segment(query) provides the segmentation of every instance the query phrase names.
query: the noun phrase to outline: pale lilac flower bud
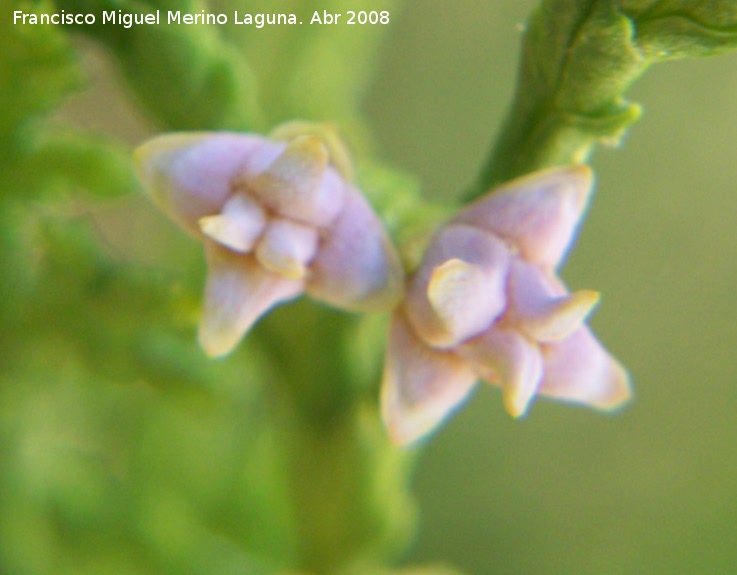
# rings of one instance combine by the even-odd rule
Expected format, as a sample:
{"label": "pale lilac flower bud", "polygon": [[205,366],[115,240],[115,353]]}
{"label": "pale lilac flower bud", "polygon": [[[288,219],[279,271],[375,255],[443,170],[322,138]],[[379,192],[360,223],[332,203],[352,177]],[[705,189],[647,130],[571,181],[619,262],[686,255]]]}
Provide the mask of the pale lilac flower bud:
{"label": "pale lilac flower bud", "polygon": [[381,223],[364,197],[331,165],[328,150],[319,138],[310,136],[296,137],[286,144],[255,135],[227,133],[202,133],[159,136],[141,146],[136,153],[139,177],[146,191],[164,212],[186,230],[204,242],[209,269],[199,341],[209,356],[221,356],[231,351],[259,317],[275,305],[304,293],[339,308],[356,311],[384,311],[394,308],[403,292],[403,271],[397,255]]}
{"label": "pale lilac flower bud", "polygon": [[591,192],[591,173],[585,166],[552,169],[515,181],[470,205],[437,232],[409,284],[406,300],[393,316],[382,390],[382,413],[392,438],[399,443],[412,443],[434,429],[469,395],[478,378],[501,387],[506,410],[516,418],[525,414],[533,398],[538,394],[609,410],[627,401],[631,393],[628,373],[600,344],[583,321],[598,302],[598,293],[586,290],[570,293],[555,272],[571,243]]}

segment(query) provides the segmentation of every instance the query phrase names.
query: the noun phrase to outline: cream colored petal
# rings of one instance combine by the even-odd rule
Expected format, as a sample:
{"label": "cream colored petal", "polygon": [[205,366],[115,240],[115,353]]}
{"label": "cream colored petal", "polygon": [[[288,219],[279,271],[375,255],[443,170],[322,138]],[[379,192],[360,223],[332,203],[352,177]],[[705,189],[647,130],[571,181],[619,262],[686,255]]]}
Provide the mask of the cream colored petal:
{"label": "cream colored petal", "polygon": [[442,323],[448,336],[448,344],[453,345],[483,331],[488,325],[488,315],[495,316],[501,311],[495,308],[489,315],[480,309],[476,302],[487,303],[491,300],[486,296],[488,291],[493,291],[497,286],[488,286],[488,276],[482,268],[455,258],[445,262],[432,271],[427,290],[427,296],[433,310]]}
{"label": "cream colored petal", "polygon": [[295,120],[277,126],[270,134],[271,138],[278,140],[289,141],[298,136],[314,136],[320,138],[329,152],[330,163],[334,166],[345,180],[352,181],[354,176],[354,171],[350,153],[334,125],[327,123],[318,123],[299,120]]}
{"label": "cream colored petal", "polygon": [[208,276],[205,290],[203,316],[198,335],[200,344],[208,355],[214,357],[225,355],[233,350],[246,333],[263,314],[277,304],[294,298],[300,294],[303,286],[301,282],[289,280],[264,270],[250,255],[240,255],[209,241],[205,243],[208,263]]}
{"label": "cream colored petal", "polygon": [[270,141],[261,137],[242,134],[204,133],[172,134],[160,136],[147,141],[136,150],[134,156],[138,176],[144,189],[164,213],[195,236],[201,237],[198,221],[203,217],[220,213],[224,204],[233,191],[232,184],[236,177],[262,170],[285,148],[283,143]]}
{"label": "cream colored petal", "polygon": [[416,442],[432,431],[457,408],[462,404],[474,387],[476,376],[466,364],[452,353],[435,350],[424,345],[414,334],[400,311],[394,313],[389,339],[381,395],[381,408],[382,416],[391,438],[396,443],[404,445]]}
{"label": "cream colored petal", "polygon": [[508,288],[509,307],[505,319],[512,323],[530,337],[540,342],[550,342],[564,339],[577,330],[599,301],[598,291],[582,290],[569,294],[558,279],[538,267],[520,260],[514,260],[510,269]]}
{"label": "cream colored petal", "polygon": [[459,347],[457,351],[460,356],[467,359],[481,377],[490,383],[500,385],[506,410],[514,417],[519,417],[525,414],[540,385],[543,373],[543,360],[538,346],[514,330],[494,328]]}
{"label": "cream colored petal", "polygon": [[304,136],[293,139],[282,154],[261,174],[254,178],[242,179],[237,183],[238,189],[244,189],[253,194],[268,207],[282,216],[313,226],[322,227],[329,225],[337,216],[343,207],[345,184],[336,171],[328,166],[328,153],[326,147],[318,137]]}
{"label": "cream colored petal", "polygon": [[382,224],[365,198],[353,188],[345,188],[348,192],[343,209],[339,217],[324,233],[317,255],[310,265],[310,273],[306,290],[313,297],[336,307],[352,311],[369,312],[388,311],[396,307],[404,294],[404,272],[399,257]]}
{"label": "cream colored petal", "polygon": [[559,399],[584,404],[602,409],[616,408],[629,400],[632,393],[629,375],[620,363],[609,354],[587,327],[582,327],[565,340],[542,346],[544,362],[544,375],[540,390],[540,394]]}
{"label": "cream colored petal", "polygon": [[201,218],[198,223],[204,235],[226,247],[240,253],[246,253],[250,251],[258,238],[264,230],[266,225],[266,213],[256,202],[244,194],[239,193],[232,196],[225,204],[221,214]]}
{"label": "cream colored petal", "polygon": [[452,225],[446,227],[434,238],[426,252],[421,265],[409,286],[406,304],[408,318],[418,335],[429,344],[440,349],[447,349],[488,329],[504,310],[506,303],[505,286],[509,265],[509,251],[503,243],[491,235],[479,229],[462,225]]}
{"label": "cream colored petal", "polygon": [[318,239],[318,233],[314,228],[303,225],[290,220],[280,219],[272,219],[257,246],[255,253],[256,258],[266,269],[289,279],[297,280],[303,278],[307,271],[307,265],[314,257],[317,249]]}
{"label": "cream colored petal", "polygon": [[591,171],[586,166],[571,166],[543,171],[512,181],[472,204],[456,217],[454,221],[478,226],[505,239],[517,247],[526,260],[551,268],[558,266],[572,242],[589,198],[592,185]]}

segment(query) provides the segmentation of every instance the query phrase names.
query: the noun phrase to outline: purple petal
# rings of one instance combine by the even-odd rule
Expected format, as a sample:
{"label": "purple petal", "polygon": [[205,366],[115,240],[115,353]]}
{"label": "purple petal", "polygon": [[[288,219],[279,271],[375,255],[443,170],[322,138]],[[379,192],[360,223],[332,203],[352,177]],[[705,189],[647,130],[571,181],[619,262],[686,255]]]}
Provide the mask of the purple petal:
{"label": "purple petal", "polygon": [[318,241],[318,232],[313,228],[285,219],[271,219],[257,247],[255,254],[258,260],[266,269],[289,279],[300,279],[305,276],[307,263],[312,260],[316,253]]}
{"label": "purple petal", "polygon": [[501,385],[506,410],[514,417],[519,417],[525,414],[531,401],[537,392],[543,373],[543,360],[538,346],[516,331],[504,329],[494,328],[458,348],[458,354],[469,361],[482,378],[490,383]]}
{"label": "purple petal", "polygon": [[542,346],[544,362],[544,375],[539,393],[550,397],[584,404],[603,409],[611,409],[621,405],[631,398],[631,389],[629,377],[626,371],[603,347],[588,328],[584,326],[563,341]]}
{"label": "purple petal", "polygon": [[502,313],[506,304],[505,287],[510,258],[508,250],[504,243],[484,231],[466,225],[452,225],[444,228],[434,239],[426,252],[421,265],[410,285],[406,301],[407,315],[416,332],[429,344],[438,348],[449,348],[486,330]]}
{"label": "purple petal", "polygon": [[233,191],[232,185],[237,176],[242,177],[263,171],[284,149],[285,144],[250,135],[223,133],[195,133],[191,134],[172,134],[160,136],[146,142],[135,151],[135,158],[138,175],[144,189],[162,210],[177,223],[195,236],[201,236],[197,222],[203,217],[218,214]]}
{"label": "purple petal", "polygon": [[313,297],[341,309],[366,312],[386,311],[396,306],[403,295],[404,272],[398,256],[382,224],[362,195],[352,188],[346,187],[347,192],[342,212],[330,228],[326,230],[317,255],[310,265],[310,272],[306,291]]}
{"label": "purple petal", "polygon": [[203,234],[227,248],[240,253],[248,253],[252,248],[266,226],[266,214],[256,201],[245,194],[237,193],[232,196],[226,201],[221,214],[201,218],[198,223]]}
{"label": "purple petal", "polygon": [[208,276],[205,290],[203,316],[199,330],[199,342],[207,354],[214,357],[225,355],[233,349],[252,326],[264,313],[277,304],[294,298],[300,294],[303,288],[302,282],[289,280],[265,270],[249,255],[237,254],[210,241],[205,241],[208,264]]}
{"label": "purple petal", "polygon": [[590,170],[582,165],[553,169],[515,180],[484,197],[465,209],[454,221],[478,226],[503,238],[518,248],[524,259],[551,268],[558,266],[572,241],[590,194],[592,179]]}
{"label": "purple petal", "polygon": [[505,319],[512,323],[530,337],[540,342],[550,342],[564,339],[577,330],[598,302],[599,293],[589,290],[583,290],[570,294],[559,280],[540,268],[521,260],[515,259],[510,269],[508,288],[509,305]]}
{"label": "purple petal", "polygon": [[336,218],[343,206],[346,185],[334,169],[328,167],[328,152],[321,140],[316,137],[298,137],[291,141],[281,155],[261,174],[256,178],[239,181],[238,187],[252,193],[269,208],[282,216],[307,224],[319,227],[326,227]]}
{"label": "purple petal", "polygon": [[473,388],[476,377],[473,371],[460,359],[451,353],[435,350],[424,345],[413,333],[401,312],[396,312],[393,317],[388,346],[381,396],[382,417],[393,441],[399,444],[413,443],[429,433],[462,404]]}

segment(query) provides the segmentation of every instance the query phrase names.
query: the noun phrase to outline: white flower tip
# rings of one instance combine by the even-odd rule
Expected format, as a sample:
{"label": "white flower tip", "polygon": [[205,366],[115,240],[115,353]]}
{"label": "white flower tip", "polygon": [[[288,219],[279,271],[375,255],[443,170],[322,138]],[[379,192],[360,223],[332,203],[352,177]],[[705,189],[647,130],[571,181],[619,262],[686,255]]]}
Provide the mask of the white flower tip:
{"label": "white flower tip", "polygon": [[290,141],[282,154],[267,169],[264,175],[279,181],[285,181],[289,184],[299,185],[301,180],[315,181],[321,177],[327,167],[329,159],[328,150],[320,138],[313,136],[300,136]]}
{"label": "white flower tip", "polygon": [[522,337],[510,338],[506,357],[500,362],[503,400],[505,408],[512,417],[519,418],[526,414],[528,408],[536,394],[541,382],[544,368],[542,358],[537,348]]}
{"label": "white flower tip", "polygon": [[[400,446],[409,446],[416,443],[430,433],[437,424],[437,420],[427,417],[425,412],[418,410],[402,410],[395,400],[389,399],[382,393],[382,418],[390,441],[394,444]],[[384,389],[398,385],[396,382],[389,382],[385,380]]]}
{"label": "white flower tip", "polygon": [[[475,335],[473,332],[483,329],[483,325],[475,329],[473,318],[478,316],[478,309],[472,309],[472,302],[484,299],[485,276],[479,267],[457,258],[453,258],[436,267],[431,274],[427,289],[427,297],[432,307],[448,333],[441,339],[448,339],[446,345],[455,345],[459,340]],[[472,332],[467,334],[470,327]]]}
{"label": "white flower tip", "polygon": [[270,137],[277,140],[290,141],[299,136],[311,136],[318,137],[327,149],[331,163],[346,181],[353,181],[353,169],[350,152],[345,144],[341,139],[337,129],[332,123],[318,123],[296,120],[278,126],[271,132]]}
{"label": "white flower tip", "polygon": [[555,174],[560,180],[560,182],[573,192],[576,202],[576,207],[579,212],[585,208],[593,186],[593,172],[589,166],[581,164],[556,169]]}
{"label": "white flower tip", "polygon": [[477,267],[457,258],[453,258],[436,267],[433,271],[428,284],[427,293],[430,302],[434,309],[442,319],[452,320],[453,316],[464,306],[468,303],[467,295],[468,288],[474,287],[474,280],[478,279]]}
{"label": "white flower tip", "polygon": [[239,254],[211,242],[206,242],[206,253],[209,271],[206,284],[202,317],[198,334],[199,343],[208,356],[219,357],[232,351],[249,330],[265,313],[276,305],[294,298],[302,292],[303,286],[301,282],[291,281],[268,272],[258,265],[252,256]]}
{"label": "white flower tip", "polygon": [[387,356],[381,390],[381,414],[391,440],[398,445],[408,445],[417,442],[435,429],[461,405],[473,389],[476,378],[474,373],[461,359],[450,353],[430,349],[417,338],[401,313],[395,313],[389,337]]}
{"label": "white flower tip", "polygon": [[329,160],[329,154],[327,146],[323,143],[322,139],[316,136],[299,136],[290,141],[285,152],[290,155],[290,159],[295,162],[300,159],[311,164],[316,164],[326,166]]}
{"label": "white flower tip", "polygon": [[566,297],[557,304],[557,314],[563,319],[563,323],[568,323],[568,328],[562,330],[561,337],[569,335],[581,325],[599,303],[601,296],[600,292],[592,290],[579,290]]}
{"label": "white flower tip", "polygon": [[318,246],[318,233],[315,229],[284,219],[272,219],[256,248],[255,255],[261,265],[266,269],[290,280],[301,280],[307,275],[307,265],[315,256]]}
{"label": "white flower tip", "polygon": [[595,401],[594,406],[605,411],[612,411],[623,407],[633,399],[633,389],[630,375],[626,369],[615,359],[611,358],[605,392]]}
{"label": "white flower tip", "polygon": [[522,324],[524,331],[540,342],[548,342],[559,341],[569,336],[581,326],[588,315],[593,311],[600,299],[600,293],[592,290],[580,290],[566,296],[558,298],[551,303],[545,312],[525,319]]}
{"label": "white flower tip", "polygon": [[222,357],[233,351],[240,341],[243,336],[240,332],[228,329],[223,329],[223,326],[204,321],[199,325],[198,336],[198,343],[208,357],[215,358]]}
{"label": "white flower tip", "polygon": [[574,237],[592,189],[592,173],[588,167],[580,165],[552,169],[532,174],[512,181],[484,196],[464,210],[456,217],[455,221],[477,226],[503,238],[516,247],[523,258],[532,263],[541,264],[551,269],[559,265]]}
{"label": "white flower tip", "polygon": [[157,193],[160,189],[162,181],[168,178],[168,173],[172,163],[180,152],[191,145],[208,137],[208,133],[191,133],[187,134],[168,134],[156,137],[145,142],[136,148],[133,153],[133,160],[137,175],[143,186],[144,190],[158,200],[160,199]]}
{"label": "white flower tip", "polygon": [[532,397],[528,398],[523,398],[520,394],[513,391],[512,390],[508,391],[505,389],[502,395],[505,409],[510,416],[516,419],[518,419],[526,415],[532,399]]}
{"label": "white flower tip", "polygon": [[247,253],[253,245],[253,241],[244,235],[238,224],[238,221],[227,216],[219,215],[202,217],[198,221],[198,226],[204,235],[224,246],[236,252],[243,253]]}
{"label": "white flower tip", "polygon": [[390,376],[385,376],[381,400],[382,408],[382,418],[390,440],[394,445],[405,446],[414,445],[426,438],[456,411],[460,408],[472,388],[471,386],[457,390],[449,387],[443,397],[428,397],[425,402],[414,405],[404,405],[401,399],[396,397],[388,397],[386,390],[395,388],[402,383],[385,378]]}
{"label": "white flower tip", "polygon": [[307,273],[307,269],[305,265],[286,253],[277,250],[270,244],[266,242],[261,242],[258,247],[255,254],[260,264],[266,269],[287,279],[294,280],[299,280],[304,278]]}
{"label": "white flower tip", "polygon": [[568,299],[569,301],[567,306],[571,308],[580,309],[584,315],[588,315],[599,302],[601,297],[601,293],[594,290],[578,290],[572,294]]}
{"label": "white flower tip", "polygon": [[587,327],[583,326],[566,339],[545,345],[543,349],[545,360],[545,372],[540,390],[541,394],[562,400],[581,404],[603,410],[612,410],[625,404],[632,396],[632,388],[629,375],[625,368],[604,348]]}

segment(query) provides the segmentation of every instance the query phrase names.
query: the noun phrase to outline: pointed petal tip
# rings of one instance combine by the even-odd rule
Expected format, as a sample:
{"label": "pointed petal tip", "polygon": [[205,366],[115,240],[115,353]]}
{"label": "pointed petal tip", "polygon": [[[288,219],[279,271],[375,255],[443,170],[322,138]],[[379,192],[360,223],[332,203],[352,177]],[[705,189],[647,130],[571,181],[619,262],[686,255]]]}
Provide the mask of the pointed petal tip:
{"label": "pointed petal tip", "polygon": [[567,296],[559,298],[550,305],[548,309],[540,313],[537,317],[533,315],[522,320],[522,329],[538,341],[547,343],[561,340],[567,337],[580,328],[584,321],[597,305],[600,299],[600,293],[592,290],[579,290]]}
{"label": "pointed petal tip", "polygon": [[199,132],[182,134],[174,133],[157,136],[144,142],[133,150],[133,164],[140,179],[146,188],[152,183],[152,177],[165,171],[172,161],[176,153],[207,137],[212,134],[205,132]]}
{"label": "pointed petal tip", "polygon": [[338,128],[333,123],[318,123],[299,120],[294,120],[278,126],[271,132],[270,138],[289,142],[298,136],[313,136],[318,137],[327,149],[330,163],[342,176],[345,180],[350,182],[354,180],[354,172],[350,153],[348,147],[341,139]]}
{"label": "pointed petal tip", "polygon": [[302,282],[291,281],[269,273],[256,263],[251,256],[236,253],[208,240],[205,244],[208,263],[208,272],[201,320],[198,333],[199,344],[210,357],[219,357],[232,351],[258,320],[273,307],[296,297],[302,292],[303,286]]}
{"label": "pointed petal tip", "polygon": [[327,164],[329,160],[329,154],[327,146],[323,143],[322,139],[316,136],[299,136],[290,141],[285,152],[302,155],[308,158],[312,161],[321,164]]}
{"label": "pointed petal tip", "polygon": [[283,277],[289,280],[302,280],[307,274],[307,269],[305,265],[290,256],[270,249],[267,244],[261,243],[255,254],[260,264],[267,270]]}
{"label": "pointed petal tip", "polygon": [[346,192],[346,185],[336,172],[328,166],[329,155],[326,147],[320,138],[313,136],[301,136],[291,140],[281,154],[263,171],[257,176],[243,181],[243,186],[273,212],[281,216],[309,225],[322,228],[328,227],[342,211]]}
{"label": "pointed petal tip", "polygon": [[504,239],[516,247],[525,260],[552,268],[559,265],[573,240],[589,199],[592,186],[592,172],[587,166],[576,165],[537,172],[511,181],[483,196],[462,211],[454,221],[480,227]]}
{"label": "pointed petal tip", "polygon": [[521,178],[519,184],[536,183],[539,187],[549,189],[548,193],[569,194],[576,200],[575,207],[580,213],[585,207],[593,188],[594,178],[593,170],[584,163],[551,168],[538,173],[534,173]]}
{"label": "pointed petal tip", "polygon": [[539,187],[547,191],[545,193],[573,199],[573,208],[578,218],[585,209],[593,188],[593,171],[589,166],[580,164],[549,169],[539,174],[533,174],[522,179],[530,178],[532,182],[539,178],[538,183]]}
{"label": "pointed petal tip", "polygon": [[226,247],[240,253],[247,253],[254,243],[245,241],[237,226],[236,222],[226,216],[219,215],[201,217],[197,222],[198,226],[204,235]]}
{"label": "pointed petal tip", "polygon": [[578,308],[579,307],[588,308],[588,314],[598,304],[601,298],[601,293],[597,291],[584,289],[585,290],[579,290],[571,294],[570,301],[571,299],[571,304]]}
{"label": "pointed petal tip", "polygon": [[589,166],[581,165],[570,166],[564,170],[567,175],[565,179],[570,187],[576,199],[576,208],[580,213],[584,210],[588,202],[590,196],[593,189],[594,177],[592,169]]}
{"label": "pointed petal tip", "polygon": [[212,329],[204,324],[201,324],[197,334],[198,343],[208,357],[213,358],[220,358],[225,356],[232,352],[238,344],[243,336],[236,334],[225,334],[220,331]]}
{"label": "pointed petal tip", "polygon": [[314,258],[318,248],[319,239],[318,232],[314,229],[286,219],[273,219],[268,225],[255,250],[255,256],[264,268],[290,280],[301,280],[307,275],[307,265]]}
{"label": "pointed petal tip", "polygon": [[545,368],[543,381],[540,390],[541,394],[564,401],[576,403],[602,410],[613,410],[626,404],[632,398],[632,386],[629,374],[622,364],[609,353],[596,338],[587,326],[583,326],[566,339],[549,344],[544,345]]}
{"label": "pointed petal tip", "polygon": [[267,169],[266,173],[283,180],[293,180],[299,177],[310,176],[314,178],[323,173],[327,167],[329,160],[329,151],[319,136],[297,136],[289,141],[286,148],[271,166]]}
{"label": "pointed petal tip", "polygon": [[[426,294],[431,307],[442,323],[447,333],[443,342],[438,342],[444,347],[449,347],[480,332],[488,322],[477,322],[481,314],[478,305],[471,305],[488,299],[487,293],[492,291],[486,284],[483,272],[479,267],[457,258],[453,258],[436,267],[432,272],[427,287]],[[500,296],[496,306],[501,309],[504,303]],[[493,321],[493,313],[487,321]],[[500,313],[495,308],[494,313]]]}
{"label": "pointed petal tip", "polygon": [[391,441],[398,445],[408,446],[419,442],[430,434],[464,403],[475,386],[476,375],[462,360],[451,353],[436,351],[426,346],[417,338],[401,312],[395,312],[389,338],[387,356],[381,390],[381,415]]}
{"label": "pointed petal tip", "polygon": [[630,374],[618,361],[612,359],[609,393],[605,395],[597,402],[596,407],[605,411],[615,411],[625,407],[634,398],[634,392]]}
{"label": "pointed petal tip", "polygon": [[521,419],[527,414],[530,402],[531,401],[519,401],[519,397],[515,396],[512,394],[505,392],[503,394],[503,401],[505,409],[510,416],[515,419]]}

